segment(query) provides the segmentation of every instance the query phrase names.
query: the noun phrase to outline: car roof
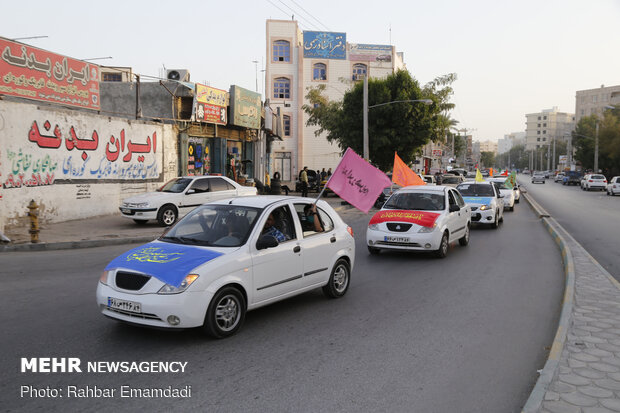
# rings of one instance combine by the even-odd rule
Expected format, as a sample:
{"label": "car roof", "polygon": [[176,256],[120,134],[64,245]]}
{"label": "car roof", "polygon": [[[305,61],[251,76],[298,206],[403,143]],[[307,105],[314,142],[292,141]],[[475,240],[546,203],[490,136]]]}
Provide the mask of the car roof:
{"label": "car roof", "polygon": [[[259,208],[264,208],[274,203],[282,201],[305,202],[313,202],[314,198],[302,197],[297,197],[281,195],[257,195],[253,196],[245,196],[229,198],[224,199],[211,202],[213,204],[223,205],[228,204],[240,206],[245,206]],[[327,203],[322,200],[318,201],[322,205]]]}
{"label": "car roof", "polygon": [[492,185],[492,183],[491,182],[487,180],[483,181],[478,181],[469,180],[462,182],[458,185],[469,184],[477,184],[488,185]]}
{"label": "car roof", "polygon": [[452,187],[441,185],[412,185],[410,186],[403,187],[399,189],[399,192],[408,192],[412,193],[417,192],[439,192],[443,193],[448,188],[452,188]]}

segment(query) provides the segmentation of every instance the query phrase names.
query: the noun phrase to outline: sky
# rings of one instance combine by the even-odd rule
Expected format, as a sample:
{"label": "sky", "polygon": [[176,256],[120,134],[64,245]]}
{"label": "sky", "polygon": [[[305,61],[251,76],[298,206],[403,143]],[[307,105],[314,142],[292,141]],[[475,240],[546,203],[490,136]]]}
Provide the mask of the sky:
{"label": "sky", "polygon": [[620,0],[468,0],[400,1],[254,0],[212,1],[108,0],[104,2],[23,0],[16,2],[3,2],[0,36],[12,39],[35,36],[48,36],[43,38],[19,40],[30,45],[79,59],[112,57],[91,62],[108,66],[127,66],[143,76],[162,77],[166,69],[189,69],[191,80],[226,90],[233,84],[263,92],[263,69],[266,59],[266,19],[297,19],[302,30],[346,32],[348,43],[391,44],[403,54],[408,70],[423,85],[439,76],[450,73],[457,74],[452,101],[456,106],[450,116],[476,140],[497,140],[512,132],[525,131],[525,115],[556,107],[562,112],[575,113],[575,91],[620,84]]}

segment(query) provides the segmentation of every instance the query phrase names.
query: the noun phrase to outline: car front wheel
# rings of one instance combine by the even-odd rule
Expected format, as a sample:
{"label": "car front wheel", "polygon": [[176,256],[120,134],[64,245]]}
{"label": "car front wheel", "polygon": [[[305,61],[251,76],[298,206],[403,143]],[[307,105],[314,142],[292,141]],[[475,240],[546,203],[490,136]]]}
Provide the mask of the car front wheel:
{"label": "car front wheel", "polygon": [[459,239],[459,244],[462,246],[467,246],[469,242],[470,234],[470,226],[468,223],[465,230],[465,233],[463,237]]}
{"label": "car front wheel", "polygon": [[350,281],[351,270],[347,260],[340,258],[333,267],[328,283],[323,288],[324,294],[329,298],[338,298],[344,296],[348,289]]}
{"label": "car front wheel", "polygon": [[171,205],[166,205],[161,208],[158,213],[157,219],[160,225],[165,226],[170,226],[176,222],[177,218],[177,213],[175,208]]}
{"label": "car front wheel", "polygon": [[243,295],[237,288],[231,287],[224,287],[215,294],[210,303],[207,311],[203,327],[208,335],[214,338],[224,338],[235,334],[240,328],[244,321],[246,309],[246,303]]}
{"label": "car front wheel", "polygon": [[435,252],[435,256],[438,258],[445,258],[447,254],[449,245],[448,236],[448,232],[444,232],[439,247]]}

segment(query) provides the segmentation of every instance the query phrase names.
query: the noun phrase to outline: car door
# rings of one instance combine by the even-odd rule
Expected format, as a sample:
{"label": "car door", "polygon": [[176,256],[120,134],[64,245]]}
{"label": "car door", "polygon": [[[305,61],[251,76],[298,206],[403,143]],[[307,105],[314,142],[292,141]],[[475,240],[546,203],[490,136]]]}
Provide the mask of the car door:
{"label": "car door", "polygon": [[179,216],[183,216],[198,206],[203,204],[205,201],[205,194],[207,194],[209,190],[209,185],[208,178],[198,178],[193,180],[184,192],[179,202]]}
{"label": "car door", "polygon": [[[303,271],[302,256],[302,251],[293,218],[288,205],[279,204],[268,209],[261,216],[257,224],[257,229],[252,236],[250,249],[252,254],[253,270],[253,293],[252,304],[259,304],[270,300],[274,300],[284,295],[300,289]],[[256,244],[264,229],[267,219],[271,213],[278,216],[275,226],[280,231],[285,234],[288,239],[280,243],[275,247],[258,250]],[[286,220],[290,220],[290,226],[285,228]]]}
{"label": "car door", "polygon": [[209,177],[209,191],[206,195],[204,202],[211,202],[215,200],[228,198],[237,196],[237,192],[235,187],[224,179],[220,177]]}
{"label": "car door", "polygon": [[305,222],[304,208],[308,208],[313,203],[309,202],[300,202],[294,204],[296,215],[296,224],[301,232],[300,245],[302,250],[303,272],[303,276],[301,283],[303,288],[325,284],[329,277],[331,269],[330,266],[336,252],[341,246],[344,240],[336,234],[334,227],[334,222],[327,212],[317,206],[317,211],[318,215],[313,216],[313,219],[319,219],[323,231],[317,232],[313,226]]}
{"label": "car door", "polygon": [[[450,189],[448,192],[448,228],[451,235],[451,241],[460,238],[464,233],[466,226],[468,211],[462,209],[457,200],[456,194],[454,190]],[[454,212],[449,212],[449,208],[453,205],[459,207],[459,210]]]}

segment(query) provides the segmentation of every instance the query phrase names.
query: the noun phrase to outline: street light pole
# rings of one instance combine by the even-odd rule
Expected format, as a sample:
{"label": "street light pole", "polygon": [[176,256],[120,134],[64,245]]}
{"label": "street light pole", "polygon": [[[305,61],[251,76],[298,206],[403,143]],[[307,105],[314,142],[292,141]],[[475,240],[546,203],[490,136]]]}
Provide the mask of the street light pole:
{"label": "street light pole", "polygon": [[598,173],[598,162],[599,142],[599,123],[598,118],[596,122],[595,133],[595,138],[594,159],[594,173]]}

